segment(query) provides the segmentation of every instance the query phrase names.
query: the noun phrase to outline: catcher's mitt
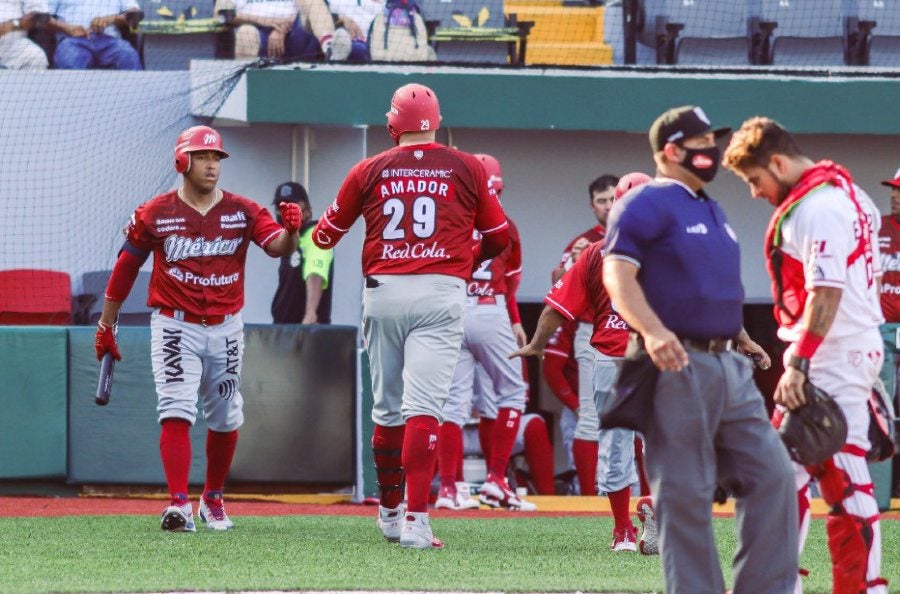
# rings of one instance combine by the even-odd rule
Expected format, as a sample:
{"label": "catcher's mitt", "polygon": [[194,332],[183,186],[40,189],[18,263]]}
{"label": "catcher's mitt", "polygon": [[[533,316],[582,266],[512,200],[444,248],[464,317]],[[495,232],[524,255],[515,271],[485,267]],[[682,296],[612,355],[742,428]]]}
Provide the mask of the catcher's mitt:
{"label": "catcher's mitt", "polygon": [[779,428],[779,432],[792,460],[805,466],[812,466],[822,463],[842,448],[846,441],[848,430],[846,418],[839,406],[829,395],[806,380],[804,387],[806,403],[801,407],[785,413]]}

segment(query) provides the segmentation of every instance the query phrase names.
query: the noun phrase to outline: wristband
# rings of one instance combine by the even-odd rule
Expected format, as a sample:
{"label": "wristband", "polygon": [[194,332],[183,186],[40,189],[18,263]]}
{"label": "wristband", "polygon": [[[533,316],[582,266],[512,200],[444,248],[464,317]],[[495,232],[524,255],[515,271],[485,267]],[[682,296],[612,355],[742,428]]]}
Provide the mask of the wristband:
{"label": "wristband", "polygon": [[804,331],[798,340],[795,345],[795,352],[796,356],[807,359],[811,359],[815,352],[824,340],[824,337],[812,333],[808,331]]}
{"label": "wristband", "polygon": [[809,374],[810,360],[809,358],[801,357],[797,355],[792,355],[789,359],[787,365],[796,369],[808,377]]}

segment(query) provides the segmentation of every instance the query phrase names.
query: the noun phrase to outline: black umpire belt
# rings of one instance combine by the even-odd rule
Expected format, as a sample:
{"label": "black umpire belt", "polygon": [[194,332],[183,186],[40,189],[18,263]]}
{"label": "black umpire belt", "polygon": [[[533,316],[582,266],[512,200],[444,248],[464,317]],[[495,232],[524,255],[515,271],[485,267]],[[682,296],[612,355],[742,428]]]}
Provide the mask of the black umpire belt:
{"label": "black umpire belt", "polygon": [[715,338],[706,340],[701,340],[686,338],[679,338],[685,349],[690,351],[714,353],[721,353],[732,350],[733,346],[730,339]]}
{"label": "black umpire belt", "polygon": [[[734,345],[730,339],[716,338],[701,340],[690,338],[678,337],[685,350],[697,352],[720,353],[732,350]],[[635,346],[635,350],[646,352],[643,336],[633,332],[633,339],[636,338],[637,342]]]}

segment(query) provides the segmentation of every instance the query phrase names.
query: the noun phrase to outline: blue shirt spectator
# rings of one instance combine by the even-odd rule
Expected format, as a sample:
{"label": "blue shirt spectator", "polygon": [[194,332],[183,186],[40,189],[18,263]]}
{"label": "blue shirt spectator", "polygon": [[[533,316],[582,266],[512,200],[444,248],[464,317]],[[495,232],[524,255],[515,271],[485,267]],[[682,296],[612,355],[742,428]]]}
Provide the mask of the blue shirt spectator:
{"label": "blue shirt spectator", "polygon": [[666,327],[679,336],[695,339],[726,338],[736,336],[742,327],[742,308],[744,295],[740,275],[740,257],[736,235],[727,222],[721,207],[701,190],[696,193],[682,182],[661,177],[657,182],[644,185],[639,191],[628,194],[614,206],[609,219],[607,251],[617,257],[629,260],[639,267],[638,276],[649,304]]}
{"label": "blue shirt spectator", "polygon": [[127,21],[125,13],[131,11],[137,12],[139,8],[135,0],[51,0],[50,7],[55,16],[54,26],[58,32],[56,49],[54,53],[54,64],[59,69],[80,69],[99,68],[129,70],[140,70],[142,66],[138,53],[130,44],[122,39],[118,27],[126,25]]}

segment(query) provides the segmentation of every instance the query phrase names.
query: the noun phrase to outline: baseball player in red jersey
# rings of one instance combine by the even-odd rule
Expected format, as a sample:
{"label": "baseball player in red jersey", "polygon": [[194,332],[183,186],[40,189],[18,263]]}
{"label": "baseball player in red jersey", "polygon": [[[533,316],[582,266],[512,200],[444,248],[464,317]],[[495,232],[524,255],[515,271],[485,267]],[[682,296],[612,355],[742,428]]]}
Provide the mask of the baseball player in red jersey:
{"label": "baseball player in red jersey", "polygon": [[[457,501],[456,471],[462,455],[462,428],[471,413],[475,380],[476,366],[480,366],[486,373],[488,381],[483,394],[496,409],[490,453],[487,463],[487,477],[480,490],[481,503],[525,511],[535,511],[535,505],[518,497],[506,482],[506,469],[525,406],[526,385],[520,364],[510,361],[506,355],[525,341],[515,295],[521,272],[521,243],[515,226],[508,217],[510,244],[496,257],[485,260],[470,274],[466,287],[466,310],[464,318],[464,335],[448,397],[443,409],[444,421],[441,426],[438,459],[441,488],[436,505],[443,507],[452,502],[462,505],[466,501]],[[499,163],[490,155],[474,155],[484,166],[490,184],[499,197],[503,189],[503,181]],[[513,330],[514,326],[519,328],[520,344]],[[476,232],[475,242],[481,241]]]}
{"label": "baseball player in red jersey", "polygon": [[880,289],[882,310],[886,323],[895,323],[900,322],[900,170],[898,170],[894,179],[882,181],[882,185],[891,187],[890,214],[881,216],[881,226],[879,232],[879,244],[883,276]]}
{"label": "baseball player in red jersey", "polygon": [[[432,90],[420,84],[408,84],[395,91],[387,116],[387,129],[398,146],[357,163],[350,171],[335,200],[318,223],[312,238],[319,247],[332,248],[361,215],[366,221],[362,263],[366,286],[363,299],[363,330],[370,361],[374,402],[372,416],[375,426],[372,444],[382,501],[377,522],[385,538],[411,548],[441,548],[444,544],[433,536],[426,507],[437,454],[438,431],[463,336],[466,283],[475,265],[502,252],[508,242],[508,221],[480,163],[474,156],[434,142],[441,119],[438,99]],[[482,241],[473,247],[473,229],[481,232]],[[407,507],[402,506],[404,475],[407,483]]]}
{"label": "baseball player in red jersey", "polygon": [[[594,360],[594,351],[589,343],[593,331],[591,319],[582,317],[578,322],[574,342],[574,354],[579,366],[579,401],[578,412],[572,445],[572,451],[582,495],[596,495],[595,481],[598,446],[596,430],[599,424],[593,405],[594,400],[592,387]],[[557,267],[552,271],[552,279],[555,284],[565,271],[572,267],[587,246],[603,239],[608,215],[614,199],[614,189],[619,180],[616,176],[605,174],[592,181],[588,188],[590,205],[598,224],[575,237],[567,246]]]}
{"label": "baseball player in red jersey", "polygon": [[[515,352],[517,356],[540,355],[554,332],[565,321],[587,317],[592,320],[592,333],[590,343],[594,350],[594,359],[592,383],[593,398],[589,405],[596,415],[602,403],[613,391],[621,360],[624,356],[630,328],[613,308],[608,295],[602,284],[602,240],[588,246],[580,255],[573,266],[557,281],[545,299],[546,306],[539,319],[537,329],[530,344]],[[592,430],[598,434],[599,447],[596,482],[599,491],[607,493],[615,521],[611,548],[616,551],[636,551],[638,547],[636,531],[629,518],[630,486],[638,481],[634,460],[634,431],[621,429],[599,430],[599,420]],[[656,543],[650,539],[656,535],[645,527],[644,542],[640,544],[642,551],[649,554],[656,553]],[[634,181],[621,189],[620,195],[632,187],[649,180],[648,175],[641,178],[629,174]]]}
{"label": "baseball player in red jersey", "polygon": [[210,529],[225,530],[233,526],[224,509],[222,490],[232,461],[243,417],[240,387],[243,346],[243,325],[240,312],[244,302],[244,268],[250,240],[274,257],[289,255],[296,247],[302,215],[296,203],[279,205],[284,227],[275,222],[267,209],[248,199],[217,188],[221,159],[227,158],[219,132],[209,127],[195,126],[179,134],[175,150],[175,170],[184,175],[181,188],[159,195],[137,208],[125,228],[126,239],[109,280],[95,342],[98,360],[108,353],[121,360],[114,334],[115,319],[145,260],[153,253],[153,265],[147,305],[155,309],[151,319],[151,354],[158,399],[158,411],[161,427],[160,450],[171,502],[162,514],[161,528],[175,532],[195,531],[192,508],[187,496],[191,456],[190,427],[196,421],[198,392],[208,426],[206,483],[199,505],[199,517]]}

